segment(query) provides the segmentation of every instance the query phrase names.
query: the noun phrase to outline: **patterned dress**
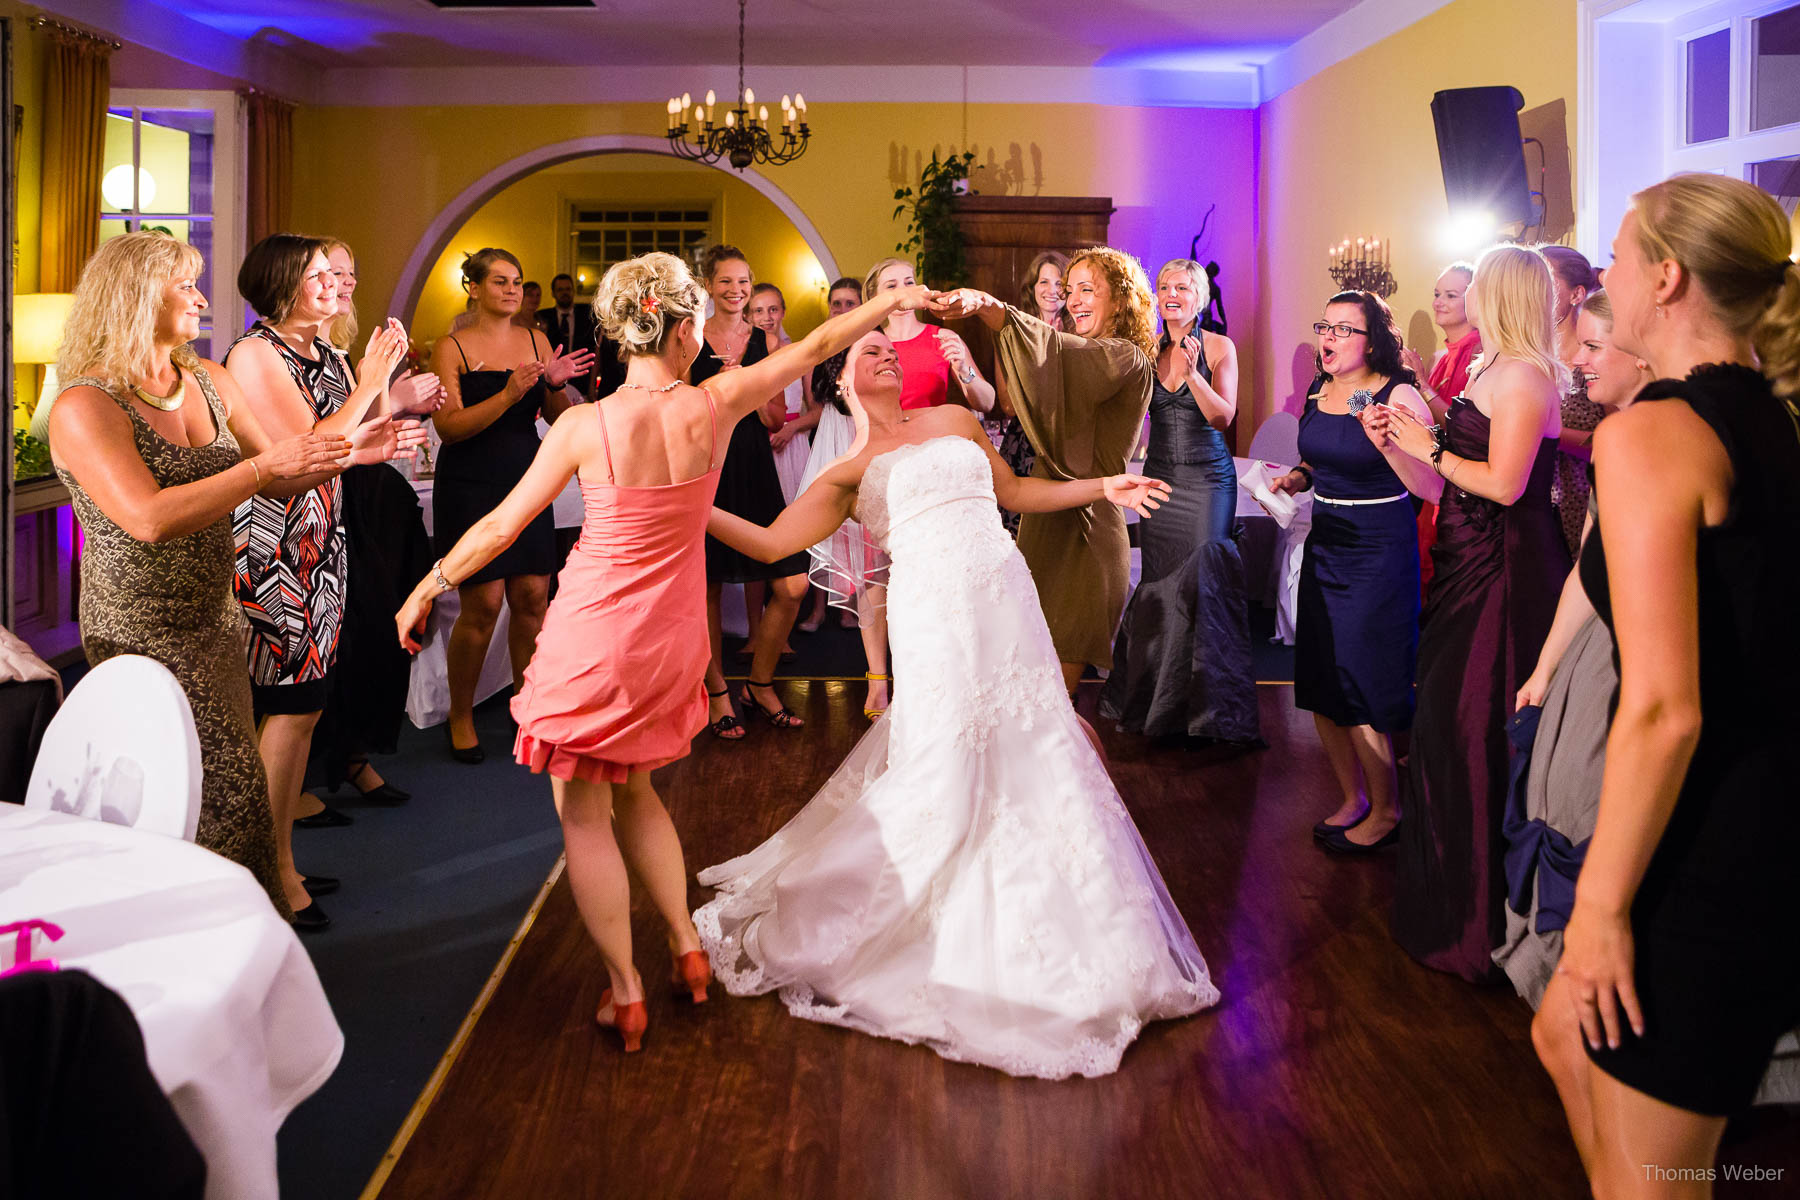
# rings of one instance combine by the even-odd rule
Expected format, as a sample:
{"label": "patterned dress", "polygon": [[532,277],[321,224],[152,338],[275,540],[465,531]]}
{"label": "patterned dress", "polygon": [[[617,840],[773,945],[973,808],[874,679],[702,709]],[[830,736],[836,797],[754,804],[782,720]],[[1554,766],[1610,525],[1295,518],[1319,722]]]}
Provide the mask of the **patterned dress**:
{"label": "patterned dress", "polygon": [[[161,543],[139,542],[107,517],[66,469],[57,469],[85,534],[79,615],[84,653],[93,666],[119,654],[141,654],[164,664],[181,683],[195,720],[203,758],[202,803],[195,842],[249,869],[284,917],[291,915],[279,879],[267,781],[254,730],[249,679],[245,669],[246,617],[233,592],[232,522],[224,516],[202,530]],[[153,430],[125,398],[95,378],[75,378],[64,387],[93,386],[105,391],[129,415],[138,452],[159,487],[181,486],[213,476],[240,463],[239,447],[226,424],[226,412],[204,369],[195,373],[218,433],[210,445],[189,448],[168,441]]]}
{"label": "patterned dress", "polygon": [[[236,593],[251,627],[248,660],[252,682],[259,685],[283,685],[324,679],[335,659],[346,599],[347,565],[341,479],[335,477],[310,492],[287,499],[256,496],[237,507],[232,526],[236,552]],[[323,340],[314,340],[315,360],[300,356],[266,325],[259,323],[235,340],[232,347],[255,337],[273,345],[317,421],[338,412],[355,386],[344,360]]]}

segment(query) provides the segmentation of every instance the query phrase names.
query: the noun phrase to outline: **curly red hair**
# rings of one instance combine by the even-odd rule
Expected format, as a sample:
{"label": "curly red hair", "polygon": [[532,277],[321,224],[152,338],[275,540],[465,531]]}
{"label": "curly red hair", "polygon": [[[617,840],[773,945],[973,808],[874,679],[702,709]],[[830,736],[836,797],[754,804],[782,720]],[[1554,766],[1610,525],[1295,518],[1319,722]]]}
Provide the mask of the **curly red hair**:
{"label": "curly red hair", "polygon": [[1111,296],[1112,310],[1110,328],[1099,335],[1132,341],[1153,361],[1157,354],[1154,320],[1154,292],[1141,262],[1134,256],[1111,247],[1096,245],[1079,250],[1069,261],[1064,281],[1078,266],[1086,265],[1106,280]]}

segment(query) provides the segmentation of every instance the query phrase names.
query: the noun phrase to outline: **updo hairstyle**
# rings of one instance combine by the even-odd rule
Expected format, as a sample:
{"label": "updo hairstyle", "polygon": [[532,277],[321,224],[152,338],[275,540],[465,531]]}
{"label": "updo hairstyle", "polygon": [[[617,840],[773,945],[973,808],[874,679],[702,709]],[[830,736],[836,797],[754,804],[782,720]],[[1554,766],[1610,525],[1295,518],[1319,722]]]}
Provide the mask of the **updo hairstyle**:
{"label": "updo hairstyle", "polygon": [[482,283],[498,262],[505,262],[510,264],[522,274],[523,269],[518,259],[510,252],[502,248],[487,247],[468,255],[461,265],[461,276],[466,286],[478,285]]}
{"label": "updo hairstyle", "polygon": [[595,319],[607,337],[618,343],[621,360],[636,355],[660,354],[683,318],[702,319],[706,295],[682,259],[664,252],[653,252],[613,265],[601,279],[592,304]]}

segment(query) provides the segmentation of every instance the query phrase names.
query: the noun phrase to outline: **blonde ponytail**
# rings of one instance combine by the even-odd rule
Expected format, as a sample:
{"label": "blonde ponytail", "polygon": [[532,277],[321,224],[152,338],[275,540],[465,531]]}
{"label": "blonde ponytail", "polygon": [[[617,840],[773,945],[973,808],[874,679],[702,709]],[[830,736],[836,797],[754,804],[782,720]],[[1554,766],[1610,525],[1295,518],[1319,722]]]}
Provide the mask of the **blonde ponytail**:
{"label": "blonde ponytail", "polygon": [[1769,379],[1776,395],[1791,401],[1800,399],[1800,265],[1790,262],[1773,299],[1752,328],[1751,339],[1765,377]]}

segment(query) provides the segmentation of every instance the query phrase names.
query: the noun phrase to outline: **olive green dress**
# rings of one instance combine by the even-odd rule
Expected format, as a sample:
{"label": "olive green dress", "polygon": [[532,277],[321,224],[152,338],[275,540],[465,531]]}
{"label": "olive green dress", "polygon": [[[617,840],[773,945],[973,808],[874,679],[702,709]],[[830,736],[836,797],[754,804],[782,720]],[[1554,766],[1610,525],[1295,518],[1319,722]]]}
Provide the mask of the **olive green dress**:
{"label": "olive green dress", "polygon": [[[280,884],[267,779],[256,740],[247,663],[248,626],[234,589],[235,557],[230,510],[202,530],[161,543],[139,542],[105,515],[67,470],[57,467],[85,533],[79,613],[85,655],[92,666],[123,653],[157,659],[177,677],[190,703],[202,752],[202,803],[195,842],[249,869],[285,919],[291,915]],[[97,378],[68,380],[64,389],[85,385],[102,389],[118,403],[132,422],[136,447],[157,484],[165,488],[196,482],[233,467],[241,461],[238,445],[226,424],[226,411],[204,369],[195,373],[218,434],[210,445],[189,448],[168,441],[152,429],[126,399]]]}
{"label": "olive green dress", "polygon": [[[997,370],[1007,389],[1017,416],[1037,454],[1032,477],[1062,481],[1122,474],[1145,422],[1155,371],[1148,356],[1130,340],[1111,338],[1088,339],[1059,330],[1011,306],[995,340]],[[1124,516],[1118,507],[1103,499],[1080,509],[1023,515],[1017,544],[1033,576],[1059,660],[1108,668],[1112,663],[1112,644],[1129,589],[1129,544]]]}

